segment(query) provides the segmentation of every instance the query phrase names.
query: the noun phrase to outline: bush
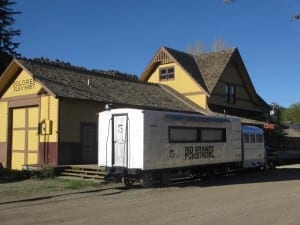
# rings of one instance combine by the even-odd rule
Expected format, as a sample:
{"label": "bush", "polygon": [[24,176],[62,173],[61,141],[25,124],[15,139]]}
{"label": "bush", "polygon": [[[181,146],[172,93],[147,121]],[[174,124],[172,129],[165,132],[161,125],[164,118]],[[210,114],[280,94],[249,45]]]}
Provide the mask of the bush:
{"label": "bush", "polygon": [[35,170],[23,170],[21,171],[17,170],[13,170],[5,168],[0,164],[0,180],[5,180],[3,181],[9,182],[18,181],[31,178],[35,179],[52,178],[56,175],[55,174],[54,168],[46,167],[41,168],[43,169]]}

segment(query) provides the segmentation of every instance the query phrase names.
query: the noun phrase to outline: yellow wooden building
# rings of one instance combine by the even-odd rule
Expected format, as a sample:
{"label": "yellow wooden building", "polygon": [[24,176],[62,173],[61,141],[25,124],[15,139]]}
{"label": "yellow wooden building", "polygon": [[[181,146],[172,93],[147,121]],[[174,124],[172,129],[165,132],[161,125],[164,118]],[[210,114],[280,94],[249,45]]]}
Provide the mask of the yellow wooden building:
{"label": "yellow wooden building", "polygon": [[270,108],[266,102],[258,95],[253,85],[249,75],[237,48],[229,49],[221,51],[203,54],[197,56],[187,53],[166,47],[161,47],[154,56],[145,70],[140,79],[148,82],[164,84],[169,86],[204,109],[215,113],[232,115],[257,120],[264,120],[268,117]]}
{"label": "yellow wooden building", "polygon": [[40,60],[14,59],[0,78],[0,162],[5,168],[20,169],[25,165],[35,164],[50,165],[83,164],[97,163],[97,113],[103,110],[106,104],[115,107],[129,106],[138,108],[161,109],[199,113],[202,109],[166,86],[146,83],[127,75],[118,72],[96,71],[89,71],[85,69],[64,64]]}

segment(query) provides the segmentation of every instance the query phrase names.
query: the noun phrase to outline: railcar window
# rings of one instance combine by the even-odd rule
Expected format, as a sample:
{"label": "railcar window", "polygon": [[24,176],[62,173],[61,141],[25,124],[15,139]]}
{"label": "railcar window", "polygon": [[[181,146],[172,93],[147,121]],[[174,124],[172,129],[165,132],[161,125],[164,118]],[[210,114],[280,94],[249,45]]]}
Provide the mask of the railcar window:
{"label": "railcar window", "polygon": [[226,137],[225,134],[225,129],[213,128],[201,128],[201,135],[200,140],[203,142],[225,142]]}
{"label": "railcar window", "polygon": [[244,143],[249,143],[249,134],[245,134],[243,135],[244,141],[243,139]]}
{"label": "railcar window", "polygon": [[260,134],[256,134],[256,142],[258,143],[262,143],[263,141],[263,136]]}
{"label": "railcar window", "polygon": [[250,134],[250,139],[251,143],[255,143],[255,134]]}
{"label": "railcar window", "polygon": [[169,141],[172,142],[197,142],[198,138],[198,129],[196,128],[192,128],[174,127],[170,127],[169,130]]}
{"label": "railcar window", "polygon": [[183,127],[169,127],[169,142],[183,142],[181,143],[190,142],[225,142],[226,140],[226,129],[222,128],[201,128],[197,127],[193,128],[187,127],[189,128]]}

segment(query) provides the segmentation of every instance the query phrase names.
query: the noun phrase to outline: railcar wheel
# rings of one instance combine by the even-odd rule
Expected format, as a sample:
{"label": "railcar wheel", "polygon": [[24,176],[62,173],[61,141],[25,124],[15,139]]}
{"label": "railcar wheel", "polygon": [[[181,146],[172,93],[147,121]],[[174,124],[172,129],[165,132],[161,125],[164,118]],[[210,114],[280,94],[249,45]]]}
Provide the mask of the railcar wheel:
{"label": "railcar wheel", "polygon": [[143,177],[141,181],[142,186],[145,188],[151,188],[153,185],[153,174],[151,173],[145,173],[144,172]]}
{"label": "railcar wheel", "polygon": [[131,177],[127,176],[126,175],[123,179],[124,183],[127,187],[131,187],[133,184],[135,180]]}
{"label": "railcar wheel", "polygon": [[274,161],[273,160],[269,160],[268,163],[268,168],[272,170],[275,169],[276,169],[276,165]]}
{"label": "railcar wheel", "polygon": [[164,186],[169,186],[171,184],[171,180],[170,173],[168,172],[163,172],[161,175],[161,184]]}

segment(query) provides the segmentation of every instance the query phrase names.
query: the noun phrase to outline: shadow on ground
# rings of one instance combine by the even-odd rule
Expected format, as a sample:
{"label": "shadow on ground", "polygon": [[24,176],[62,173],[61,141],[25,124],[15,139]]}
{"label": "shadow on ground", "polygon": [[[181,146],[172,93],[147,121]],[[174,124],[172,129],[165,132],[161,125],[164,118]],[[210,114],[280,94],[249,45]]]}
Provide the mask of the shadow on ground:
{"label": "shadow on ground", "polygon": [[300,168],[280,168],[280,169],[260,171],[245,171],[220,177],[215,177],[208,180],[200,180],[177,183],[172,184],[172,186],[180,187],[193,186],[207,187],[212,186],[221,186],[228,185],[245,184],[256,183],[277,182],[297,180],[300,180]]}
{"label": "shadow on ground", "polygon": [[[178,187],[182,188],[189,187],[204,187],[217,186],[232,185],[245,184],[258,183],[273,182],[292,181],[296,180],[300,181],[300,165],[299,168],[295,167],[287,168],[281,168],[273,170],[257,171],[245,171],[241,172],[220,177],[215,177],[208,180],[191,180],[172,183],[172,184],[166,187],[158,186],[152,188],[161,188]],[[120,194],[125,191],[133,189],[142,189],[142,186],[138,183],[129,188],[124,185],[120,183],[115,184],[110,184],[104,185],[99,188],[92,190],[77,191],[70,193],[61,193],[52,195],[33,198],[13,200],[11,201],[0,202],[0,205],[21,202],[25,202],[43,200],[65,196],[68,196],[82,194],[92,194],[105,196],[108,195],[115,195]]]}

